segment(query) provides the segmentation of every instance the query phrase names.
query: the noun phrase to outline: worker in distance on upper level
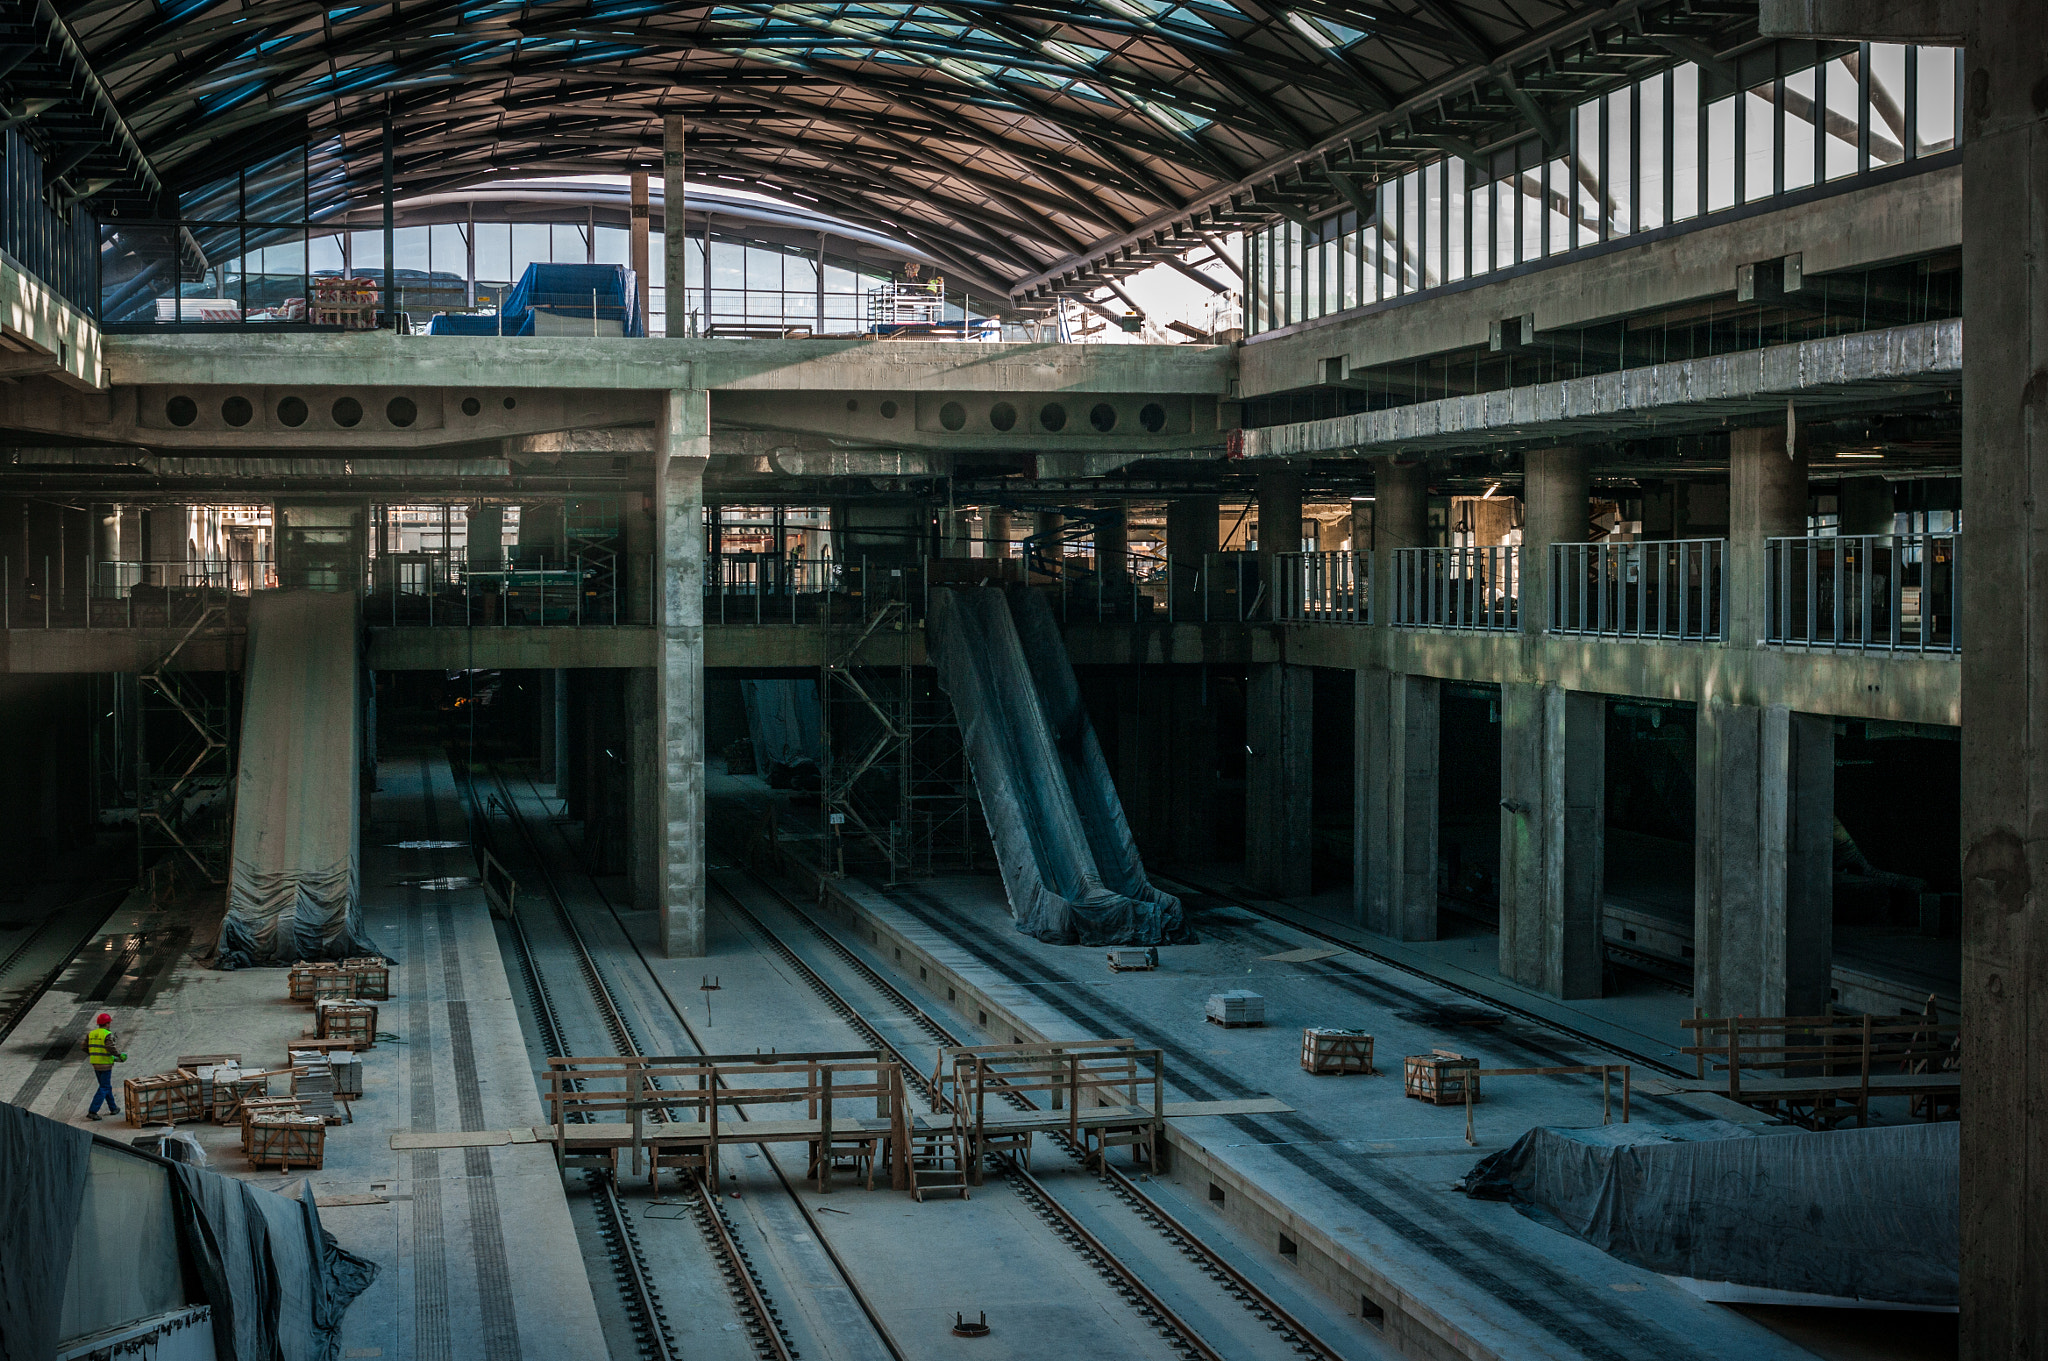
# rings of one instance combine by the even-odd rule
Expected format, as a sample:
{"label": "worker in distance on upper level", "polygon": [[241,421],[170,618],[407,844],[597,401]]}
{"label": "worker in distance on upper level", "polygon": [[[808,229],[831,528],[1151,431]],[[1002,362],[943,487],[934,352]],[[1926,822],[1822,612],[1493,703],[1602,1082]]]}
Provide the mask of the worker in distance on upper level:
{"label": "worker in distance on upper level", "polygon": [[113,1115],[119,1116],[121,1112],[113,1093],[111,1082],[114,1064],[127,1061],[127,1055],[117,1050],[110,1014],[102,1012],[96,1016],[94,1026],[85,1037],[84,1046],[97,1080],[97,1089],[86,1118],[96,1122],[102,1118],[99,1113],[102,1101]]}

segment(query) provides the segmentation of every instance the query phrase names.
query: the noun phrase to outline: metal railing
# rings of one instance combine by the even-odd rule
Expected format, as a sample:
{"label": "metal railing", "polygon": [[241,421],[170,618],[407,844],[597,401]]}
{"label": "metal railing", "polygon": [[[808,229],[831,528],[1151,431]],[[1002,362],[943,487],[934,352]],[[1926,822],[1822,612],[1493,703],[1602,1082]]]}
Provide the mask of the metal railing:
{"label": "metal railing", "polygon": [[274,565],[267,561],[209,559],[182,561],[96,561],[87,554],[65,562],[47,554],[25,562],[14,556],[0,557],[0,629],[98,629],[185,627],[200,619],[206,610],[276,585]]}
{"label": "metal railing", "polygon": [[653,554],[537,550],[476,560],[453,554],[390,554],[373,563],[364,600],[364,622],[373,627],[553,627],[645,625],[653,618]]}
{"label": "metal railing", "polygon": [[1728,544],[1722,538],[1621,543],[1552,544],[1551,630],[1556,633],[1624,638],[1710,641],[1723,637]]}
{"label": "metal railing", "polygon": [[1484,631],[1514,631],[1520,628],[1519,598],[1521,582],[1519,545],[1397,549],[1394,554],[1393,623],[1398,626]]}
{"label": "metal railing", "polygon": [[1132,552],[1123,579],[1086,567],[1065,562],[1061,606],[1061,621],[1132,622],[1239,622],[1262,617],[1265,601],[1256,554],[1223,552],[1185,557]]}
{"label": "metal railing", "polygon": [[1349,550],[1277,555],[1273,619],[1289,622],[1371,624],[1370,589],[1370,557]]}
{"label": "metal railing", "polygon": [[705,578],[706,623],[735,624],[791,624],[815,621],[829,605],[831,595],[851,576],[857,584],[865,579],[866,561],[847,566],[830,559],[799,559],[767,554],[721,555],[708,563]]}
{"label": "metal railing", "polygon": [[1959,651],[1959,533],[1920,533],[1916,534],[1774,538],[1767,541],[1765,642],[1800,647],[1954,654]]}

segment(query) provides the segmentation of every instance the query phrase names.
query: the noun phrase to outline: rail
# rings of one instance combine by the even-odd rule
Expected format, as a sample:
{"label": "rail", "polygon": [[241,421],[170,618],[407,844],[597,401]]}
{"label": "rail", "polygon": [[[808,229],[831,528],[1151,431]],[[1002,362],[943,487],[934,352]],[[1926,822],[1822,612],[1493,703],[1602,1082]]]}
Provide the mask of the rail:
{"label": "rail", "polygon": [[1897,651],[1953,655],[1960,651],[1958,558],[1960,533],[1771,538],[1767,543],[1766,643],[1822,649]]}
{"label": "rail", "polygon": [[1372,624],[1369,556],[1350,551],[1325,551],[1320,552],[1277,555],[1273,618],[1285,622]]}
{"label": "rail", "polygon": [[1632,543],[1565,543],[1552,545],[1551,630],[1560,634],[1676,641],[1717,641],[1723,637],[1728,543],[1723,539],[1641,541]]}
{"label": "rail", "polygon": [[1521,550],[1516,544],[1489,546],[1397,549],[1394,554],[1393,623],[1397,626],[1508,633],[1520,628]]}

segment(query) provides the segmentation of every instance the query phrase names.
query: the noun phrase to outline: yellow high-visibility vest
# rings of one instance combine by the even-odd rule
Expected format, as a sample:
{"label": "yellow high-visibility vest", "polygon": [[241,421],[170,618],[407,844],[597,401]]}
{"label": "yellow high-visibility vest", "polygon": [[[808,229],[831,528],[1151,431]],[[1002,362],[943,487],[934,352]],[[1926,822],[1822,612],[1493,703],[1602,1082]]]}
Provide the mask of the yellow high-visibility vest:
{"label": "yellow high-visibility vest", "polygon": [[110,1028],[96,1027],[90,1031],[87,1038],[89,1059],[94,1067],[112,1067],[117,1061],[110,1042],[112,1034]]}

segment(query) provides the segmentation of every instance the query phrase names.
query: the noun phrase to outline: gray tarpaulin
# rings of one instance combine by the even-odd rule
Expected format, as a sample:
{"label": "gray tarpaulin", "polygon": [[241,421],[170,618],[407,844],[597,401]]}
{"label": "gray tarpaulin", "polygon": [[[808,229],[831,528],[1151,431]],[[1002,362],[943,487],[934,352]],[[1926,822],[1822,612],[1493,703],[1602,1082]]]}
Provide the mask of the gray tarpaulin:
{"label": "gray tarpaulin", "polygon": [[349,592],[259,592],[251,602],[228,907],[217,954],[223,968],[375,953],[362,937],[358,891],[360,678],[356,597]]}
{"label": "gray tarpaulin", "polygon": [[7,1361],[41,1361],[55,1353],[75,1224],[80,1211],[92,1139],[89,1133],[33,1114],[15,1105],[0,1104],[0,1357]]}
{"label": "gray tarpaulin", "polygon": [[772,764],[790,768],[818,764],[820,735],[817,683],[810,679],[742,680],[741,687],[755,757],[764,774]]}
{"label": "gray tarpaulin", "polygon": [[[934,590],[931,598],[930,635],[938,676],[955,709],[1018,929],[1051,943],[1155,944],[1188,939],[1178,902],[1146,883],[1116,797],[1076,692],[1072,704],[1062,704],[1059,690],[1049,705],[1035,680],[1007,598],[995,587]],[[1041,637],[1040,669],[1073,680],[1063,652],[1045,654]],[[1109,873],[1099,864],[1094,846],[1099,839],[1108,851]],[[1098,822],[1092,836],[1082,805]],[[1057,715],[1066,750],[1050,716]]]}
{"label": "gray tarpaulin", "polygon": [[1957,1303],[1959,1262],[1959,1126],[1953,1122],[1814,1132],[1706,1121],[1687,1126],[1618,1125],[1587,1129],[1538,1128],[1478,1164],[1464,1182],[1470,1194],[1512,1200],[1618,1258],[1663,1274],[1831,1297],[1939,1307]]}

